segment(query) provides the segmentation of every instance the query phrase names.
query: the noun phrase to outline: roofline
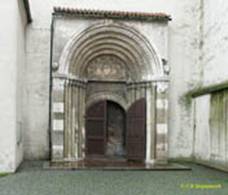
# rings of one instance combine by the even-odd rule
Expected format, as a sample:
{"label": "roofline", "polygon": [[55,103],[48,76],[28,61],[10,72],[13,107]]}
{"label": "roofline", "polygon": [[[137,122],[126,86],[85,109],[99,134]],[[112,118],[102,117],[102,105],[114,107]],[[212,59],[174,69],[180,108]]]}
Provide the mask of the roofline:
{"label": "roofline", "polygon": [[152,21],[167,22],[171,20],[172,20],[171,16],[165,13],[159,12],[161,13],[143,12],[139,12],[119,11],[114,11],[102,10],[82,9],[75,8],[61,7],[54,7],[54,15],[70,15],[82,17],[91,18],[104,18],[117,19],[136,20]]}
{"label": "roofline", "polygon": [[27,21],[29,23],[33,22],[32,21],[32,18],[30,8],[29,0],[23,0],[26,13]]}

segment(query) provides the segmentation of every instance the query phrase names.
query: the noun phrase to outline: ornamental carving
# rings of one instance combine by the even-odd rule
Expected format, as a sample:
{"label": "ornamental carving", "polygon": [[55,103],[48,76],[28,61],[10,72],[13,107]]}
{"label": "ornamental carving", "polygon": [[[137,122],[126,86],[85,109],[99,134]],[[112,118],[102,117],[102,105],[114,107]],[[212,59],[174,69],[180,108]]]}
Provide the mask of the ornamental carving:
{"label": "ornamental carving", "polygon": [[89,63],[86,70],[86,77],[89,79],[94,80],[126,80],[127,78],[125,64],[119,58],[112,55],[104,55],[96,58],[89,62]]}
{"label": "ornamental carving", "polygon": [[167,82],[158,82],[157,85],[157,90],[159,93],[163,93],[167,92],[169,85]]}

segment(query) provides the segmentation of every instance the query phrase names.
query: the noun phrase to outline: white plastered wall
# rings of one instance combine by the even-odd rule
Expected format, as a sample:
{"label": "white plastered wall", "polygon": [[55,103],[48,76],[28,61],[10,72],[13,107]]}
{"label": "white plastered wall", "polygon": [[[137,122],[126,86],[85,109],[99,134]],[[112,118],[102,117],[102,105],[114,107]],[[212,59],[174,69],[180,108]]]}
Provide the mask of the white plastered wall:
{"label": "white plastered wall", "polygon": [[204,7],[203,12],[204,16],[203,31],[203,52],[202,50],[203,63],[202,84],[207,86],[213,84],[218,84],[228,80],[228,34],[227,35],[228,27],[228,1],[224,0],[220,0],[216,1],[212,0],[204,0]]}
{"label": "white plastered wall", "polygon": [[0,111],[0,172],[14,172],[22,160],[23,152],[21,135],[22,113],[21,107],[22,103],[22,81],[20,78],[21,73],[17,74],[23,69],[25,56],[24,55],[24,33],[26,21],[25,12],[23,4],[18,1],[8,0],[10,1],[0,1],[0,21],[1,25],[0,36],[0,53],[1,51],[0,60]]}
{"label": "white plastered wall", "polygon": [[[214,166],[218,168],[222,168],[227,170],[227,147],[228,143],[227,132],[227,119],[222,113],[227,111],[227,106],[226,99],[228,97],[223,94],[228,93],[220,89],[228,86],[228,43],[228,37],[227,33],[228,27],[228,2],[224,0],[212,1],[214,0],[202,0],[201,17],[201,35],[200,44],[201,48],[200,55],[201,60],[200,65],[201,67],[199,85],[202,88],[206,88],[208,92],[204,95],[195,98],[195,119],[196,131],[194,145],[194,155],[195,159],[211,166]],[[218,98],[220,96],[225,98],[220,100],[211,102],[209,97],[213,98],[215,94]],[[213,89],[215,93],[209,93]],[[212,113],[209,112],[213,109]]]}
{"label": "white plastered wall", "polygon": [[211,137],[209,124],[210,118],[210,95],[205,95],[194,99],[196,100],[195,101],[194,104],[195,114],[195,125],[194,144],[194,157],[198,160],[209,160],[210,158],[211,151],[210,150],[211,145],[210,140],[210,135]]}

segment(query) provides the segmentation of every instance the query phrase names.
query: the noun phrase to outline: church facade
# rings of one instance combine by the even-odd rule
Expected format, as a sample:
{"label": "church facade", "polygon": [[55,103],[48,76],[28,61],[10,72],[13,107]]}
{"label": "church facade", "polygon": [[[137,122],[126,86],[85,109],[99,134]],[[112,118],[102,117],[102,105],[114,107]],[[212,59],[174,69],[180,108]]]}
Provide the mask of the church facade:
{"label": "church facade", "polygon": [[[76,162],[86,159],[102,159],[138,161],[150,164],[167,164],[169,160],[186,160],[201,163],[228,171],[228,85],[227,80],[228,74],[226,54],[228,47],[226,28],[228,17],[223,17],[228,4],[224,1],[215,4],[212,0],[206,1],[182,1],[174,0],[167,2],[162,0],[153,2],[148,1],[131,4],[129,0],[107,3],[100,1],[74,1],[68,0],[41,2],[37,0],[31,1],[24,0],[0,3],[0,8],[3,8],[1,20],[4,28],[0,33],[2,43],[0,62],[1,67],[0,118],[0,172],[14,172],[23,160],[48,160],[52,162]],[[211,16],[212,7],[215,15]],[[7,17],[11,22],[3,20]]]}

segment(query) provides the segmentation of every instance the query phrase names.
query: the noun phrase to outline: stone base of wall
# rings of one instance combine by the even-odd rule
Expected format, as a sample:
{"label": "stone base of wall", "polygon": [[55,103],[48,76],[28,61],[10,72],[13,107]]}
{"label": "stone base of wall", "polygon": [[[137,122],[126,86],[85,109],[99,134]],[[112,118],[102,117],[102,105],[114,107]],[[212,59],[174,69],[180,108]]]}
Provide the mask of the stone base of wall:
{"label": "stone base of wall", "polygon": [[227,172],[228,172],[228,165],[227,165],[220,163],[208,161],[200,160],[198,159],[193,161],[197,164],[206,166],[212,168]]}

